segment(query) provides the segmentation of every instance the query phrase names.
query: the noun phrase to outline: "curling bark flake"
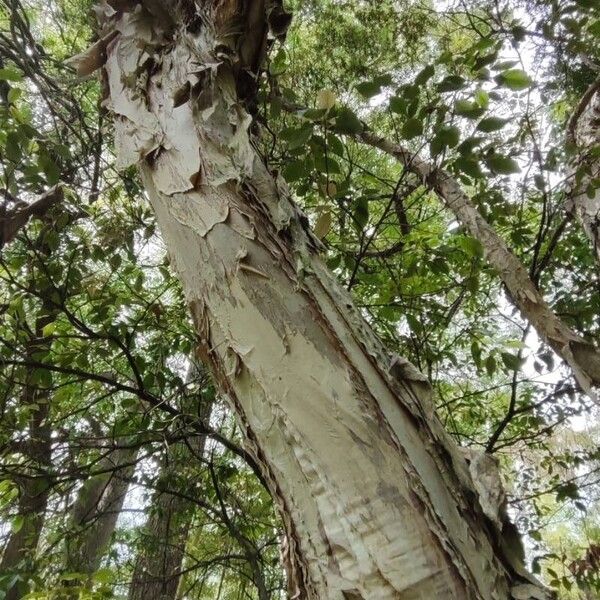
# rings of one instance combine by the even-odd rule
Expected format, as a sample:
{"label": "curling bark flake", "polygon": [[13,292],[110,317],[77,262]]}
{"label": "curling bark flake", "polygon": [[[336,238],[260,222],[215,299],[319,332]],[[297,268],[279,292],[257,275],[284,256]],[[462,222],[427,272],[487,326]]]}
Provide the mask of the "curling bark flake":
{"label": "curling bark flake", "polygon": [[568,133],[568,140],[577,151],[577,159],[574,165],[574,171],[572,187],[570,192],[568,210],[575,212],[592,246],[596,259],[600,264],[600,77],[588,89],[582,98],[569,124]]}
{"label": "curling bark flake", "polygon": [[[235,410],[247,437],[247,447],[262,467],[287,529],[290,597],[313,600],[466,599],[485,600],[551,598],[525,570],[489,508],[483,509],[464,458],[445,434],[432,411],[428,382],[407,361],[397,360],[393,364],[348,296],[318,258],[319,243],[310,232],[281,179],[270,172],[252,144],[247,100],[252,98],[256,75],[271,33],[279,33],[289,19],[278,2],[215,0],[164,3],[115,0],[97,7],[105,48],[101,53],[108,106],[114,114],[116,146],[122,168],[137,163],[174,266],[182,282],[201,342],[204,359]],[[84,54],[73,61],[83,73],[102,61]]]}

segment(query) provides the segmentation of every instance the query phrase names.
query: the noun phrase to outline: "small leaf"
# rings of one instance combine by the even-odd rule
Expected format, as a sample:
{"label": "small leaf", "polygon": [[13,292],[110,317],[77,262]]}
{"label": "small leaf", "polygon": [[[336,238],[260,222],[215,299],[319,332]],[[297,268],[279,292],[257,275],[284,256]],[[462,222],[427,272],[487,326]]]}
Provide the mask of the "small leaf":
{"label": "small leaf", "polygon": [[467,118],[474,119],[478,118],[484,114],[485,109],[478,105],[477,103],[466,100],[458,100],[454,106],[455,113],[459,115]]}
{"label": "small leaf", "polygon": [[497,365],[495,357],[493,355],[489,355],[486,360],[485,363],[486,371],[489,377],[492,377],[496,371]]}
{"label": "small leaf", "polygon": [[297,181],[308,174],[308,170],[306,166],[306,160],[294,160],[287,163],[283,170],[283,176],[287,182],[293,182]]}
{"label": "small leaf", "polygon": [[17,533],[22,529],[25,519],[26,518],[22,515],[17,515],[12,519],[11,524],[11,529],[12,533]]}
{"label": "small leaf", "polygon": [[402,136],[406,139],[411,139],[420,135],[423,133],[423,126],[422,121],[416,118],[412,118],[407,120],[404,124],[402,128]]}
{"label": "small leaf", "polygon": [[502,72],[497,76],[495,78],[496,83],[517,91],[525,89],[532,85],[532,81],[526,73],[519,69],[509,69]]}
{"label": "small leaf", "polygon": [[362,123],[352,110],[346,107],[341,107],[338,112],[335,121],[335,128],[339,133],[353,134],[360,133],[363,129],[363,125]]}
{"label": "small leaf", "polygon": [[54,332],[56,328],[56,324],[54,322],[50,322],[52,323],[49,323],[43,327],[42,332],[43,337],[47,337],[51,336]]}
{"label": "small leaf", "polygon": [[380,93],[381,89],[380,85],[373,81],[366,81],[360,83],[356,85],[356,89],[360,95],[368,99]]}
{"label": "small leaf", "polygon": [[519,368],[523,361],[517,356],[507,352],[502,352],[501,357],[504,364],[508,369],[513,371]]}
{"label": "small leaf", "polygon": [[373,80],[365,81],[359,83],[355,86],[357,91],[364,97],[368,99],[380,93],[383,86],[391,85],[392,81],[391,76],[386,74],[375,77]]}
{"label": "small leaf", "polygon": [[289,149],[296,149],[306,144],[312,135],[313,131],[313,125],[308,123],[298,127],[290,127],[285,129],[281,132],[280,137],[287,142]]}
{"label": "small leaf", "polygon": [[14,69],[8,68],[0,68],[0,80],[11,81],[16,82],[21,81],[23,77],[21,72]]}
{"label": "small leaf", "polygon": [[484,132],[490,132],[497,131],[503,128],[508,121],[508,120],[497,117],[489,117],[483,119],[479,122],[477,126],[477,130]]}
{"label": "small leaf", "polygon": [[108,568],[99,569],[92,577],[95,581],[101,583],[110,583],[113,579],[113,572]]}
{"label": "small leaf", "polygon": [[455,167],[467,175],[474,178],[479,178],[483,177],[483,173],[481,169],[477,160],[463,156],[458,159],[454,162]]}
{"label": "small leaf", "polygon": [[458,143],[460,138],[460,130],[455,126],[442,126],[435,137],[439,139],[443,146],[451,147],[455,147]]}
{"label": "small leaf", "polygon": [[407,102],[405,99],[398,96],[391,96],[389,106],[391,111],[398,114],[404,114],[407,107]]}
{"label": "small leaf", "polygon": [[434,74],[435,70],[433,65],[428,65],[422,69],[416,77],[413,83],[418,86],[426,83]]}
{"label": "small leaf", "polygon": [[500,155],[493,154],[493,155],[486,157],[485,161],[490,170],[496,174],[509,174],[518,173],[520,169],[517,162],[514,159]]}
{"label": "small leaf", "polygon": [[287,68],[287,55],[285,50],[282,47],[277,53],[271,62],[269,66],[269,71],[271,75],[276,76],[283,74]]}
{"label": "small leaf", "polygon": [[369,217],[369,210],[368,199],[365,197],[360,197],[356,202],[353,213],[354,220],[358,230],[362,230],[366,225],[368,221]]}
{"label": "small leaf", "polygon": [[456,91],[464,87],[466,83],[462,77],[454,75],[449,75],[440,82],[437,87],[438,91],[444,93],[442,92]]}
{"label": "small leaf", "polygon": [[321,213],[317,220],[314,228],[314,232],[317,238],[322,239],[327,235],[331,228],[332,222],[332,215],[330,211],[326,211]]}

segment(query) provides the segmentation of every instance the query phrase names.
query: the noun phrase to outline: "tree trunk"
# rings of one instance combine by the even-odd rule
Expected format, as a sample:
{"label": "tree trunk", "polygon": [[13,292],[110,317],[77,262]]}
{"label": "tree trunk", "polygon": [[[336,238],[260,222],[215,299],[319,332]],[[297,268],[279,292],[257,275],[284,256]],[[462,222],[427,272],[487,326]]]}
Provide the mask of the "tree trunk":
{"label": "tree trunk", "polygon": [[597,401],[600,387],[600,351],[571,328],[554,313],[530,277],[527,269],[521,261],[508,247],[502,238],[484,218],[457,181],[449,173],[422,159],[403,146],[365,130],[357,136],[360,140],[398,159],[406,169],[418,176],[429,189],[433,190],[472,236],[480,242],[487,260],[500,276],[511,298],[522,314],[533,326],[538,334],[571,368],[575,378],[583,390],[593,399]]}
{"label": "tree trunk", "polygon": [[569,141],[578,151],[577,160],[574,166],[574,171],[569,208],[576,213],[584,231],[591,242],[596,259],[600,265],[600,187],[598,183],[600,179],[600,160],[597,154],[591,154],[600,144],[600,77],[587,89],[569,124]]}
{"label": "tree trunk", "polygon": [[100,474],[91,477],[83,483],[71,511],[70,520],[71,529],[66,538],[66,571],[70,573],[79,573],[91,576],[97,571],[111,540],[135,467],[136,448],[115,448],[99,464]]}
{"label": "tree trunk", "polygon": [[[149,518],[142,534],[142,540],[135,563],[128,596],[129,600],[176,600],[187,539],[193,516],[194,504],[181,495],[170,494],[168,490],[173,488],[173,484],[169,483],[165,490],[161,489],[161,479],[174,477],[178,479],[190,463],[200,465],[199,458],[204,455],[206,436],[197,436],[190,441],[190,449],[186,443],[175,444],[164,458],[156,491],[149,506]],[[199,417],[204,422],[209,422],[212,406],[212,400],[202,396]],[[196,368],[192,367],[190,372],[192,376]]]}
{"label": "tree trunk", "polygon": [[[23,406],[33,407],[29,421],[29,438],[24,446],[24,454],[26,461],[26,474],[19,480],[20,494],[18,513],[23,519],[21,527],[10,535],[0,562],[0,575],[11,574],[19,575],[19,580],[6,593],[5,600],[17,600],[27,593],[27,577],[32,572],[38,544],[43,526],[51,485],[48,473],[51,463],[51,448],[50,401],[48,389],[34,382],[34,372],[28,372],[23,390],[21,401]],[[34,337],[28,342],[27,351],[28,358],[48,347],[44,339],[43,330],[46,325],[54,320],[54,316],[49,308],[45,306],[47,313],[36,318]]]}
{"label": "tree trunk", "polygon": [[497,515],[483,513],[464,458],[444,433],[432,410],[429,386],[421,374],[401,358],[391,362],[364,319],[318,257],[319,246],[290,197],[284,182],[269,171],[252,145],[246,101],[253,96],[256,74],[266,46],[268,24],[276,35],[288,19],[278,2],[212,0],[164,4],[148,0],[141,3],[114,1],[99,8],[103,37],[88,53],[75,61],[84,73],[103,63],[109,104],[115,116],[115,140],[121,167],[137,162],[173,263],[182,282],[207,363],[238,417],[282,515],[287,532],[290,594],[293,598],[345,600],[424,599],[522,599],[550,597],[523,569],[517,550],[508,547]]}

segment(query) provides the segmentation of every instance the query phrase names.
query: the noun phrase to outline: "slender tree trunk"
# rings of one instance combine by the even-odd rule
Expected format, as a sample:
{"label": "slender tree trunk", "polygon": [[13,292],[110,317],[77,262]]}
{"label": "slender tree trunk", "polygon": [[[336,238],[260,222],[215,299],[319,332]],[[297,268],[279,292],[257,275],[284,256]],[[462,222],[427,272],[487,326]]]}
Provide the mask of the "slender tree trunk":
{"label": "slender tree trunk", "polygon": [[585,233],[590,240],[596,259],[600,265],[600,158],[597,153],[600,142],[600,77],[587,89],[569,124],[569,140],[578,151],[574,171],[569,207],[577,216]]}
{"label": "slender tree trunk", "polygon": [[400,359],[392,362],[356,308],[318,257],[319,243],[307,229],[282,180],[269,171],[252,145],[246,102],[253,97],[256,75],[266,46],[268,25],[278,35],[288,19],[278,2],[215,0],[163,3],[149,1],[101,5],[102,39],[90,52],[75,61],[84,73],[106,61],[104,68],[109,104],[115,116],[115,140],[121,166],[137,163],[191,309],[206,361],[244,428],[248,446],[262,466],[288,533],[290,595],[294,598],[342,600],[424,599],[522,599],[550,597],[524,570],[516,550],[508,547],[493,514],[484,515],[464,458],[442,430],[432,410],[429,385],[411,365]]}
{"label": "slender tree trunk", "polygon": [[[34,372],[28,372],[21,400],[23,406],[33,407],[29,422],[29,437],[25,445],[26,472],[23,477],[19,478],[20,494],[18,513],[23,519],[22,526],[10,535],[0,562],[0,574],[18,573],[21,580],[8,590],[5,600],[17,600],[27,593],[27,576],[31,572],[43,526],[51,485],[48,474],[51,462],[51,427],[49,422],[50,412],[50,401],[48,389],[34,382]],[[49,308],[45,307],[49,311],[36,319],[34,336],[28,344],[27,353],[29,357],[43,350],[45,345],[43,330],[46,325],[55,319]]]}
{"label": "slender tree trunk", "polygon": [[[185,443],[176,443],[164,459],[156,491],[149,506],[149,518],[143,532],[139,551],[135,563],[128,596],[129,600],[176,600],[187,540],[193,516],[194,504],[184,497],[169,493],[169,488],[177,492],[177,483],[190,463],[200,466],[199,458],[203,457],[206,439],[205,435],[192,438],[189,448]],[[212,406],[212,399],[201,397],[199,417],[203,422],[209,422]],[[175,480],[163,490],[161,484],[164,479]],[[192,366],[191,375],[197,370]]]}
{"label": "slender tree trunk", "polygon": [[487,260],[500,276],[511,298],[522,314],[533,326],[541,338],[570,366],[577,381],[583,390],[597,401],[600,384],[600,351],[571,328],[554,313],[530,277],[527,269],[518,257],[512,253],[502,238],[484,218],[457,181],[447,172],[420,158],[403,146],[366,130],[356,136],[366,143],[383,151],[399,160],[405,168],[419,177],[427,187],[434,191],[471,235],[480,242]]}
{"label": "slender tree trunk", "polygon": [[135,467],[136,448],[116,448],[100,461],[98,467],[101,473],[86,480],[80,489],[71,511],[70,520],[71,530],[66,537],[66,571],[70,573],[80,573],[90,576],[97,571],[110,543]]}

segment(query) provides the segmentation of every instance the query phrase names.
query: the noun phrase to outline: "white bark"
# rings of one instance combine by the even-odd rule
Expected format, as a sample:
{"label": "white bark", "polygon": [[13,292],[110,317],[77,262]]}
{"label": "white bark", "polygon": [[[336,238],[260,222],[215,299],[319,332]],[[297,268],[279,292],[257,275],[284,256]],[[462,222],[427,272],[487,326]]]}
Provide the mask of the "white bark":
{"label": "white bark", "polygon": [[192,17],[195,5],[182,3],[192,27],[185,27],[179,12],[172,23],[150,1],[134,9],[122,1],[117,13],[105,4],[101,16],[105,35],[120,32],[107,46],[106,78],[109,105],[115,116],[116,142],[122,167],[137,162],[174,266],[180,276],[208,365],[239,417],[251,451],[262,466],[288,531],[291,597],[312,599],[520,599],[549,597],[525,571],[492,522],[484,516],[464,460],[444,433],[432,412],[427,381],[409,364],[398,361],[391,372],[389,358],[351,301],[317,257],[318,241],[306,230],[283,182],[270,173],[252,146],[249,132],[250,118],[238,97],[247,69],[252,69],[264,43],[267,7],[272,21],[278,4],[255,2],[245,9],[232,0],[204,3],[199,20]]}

